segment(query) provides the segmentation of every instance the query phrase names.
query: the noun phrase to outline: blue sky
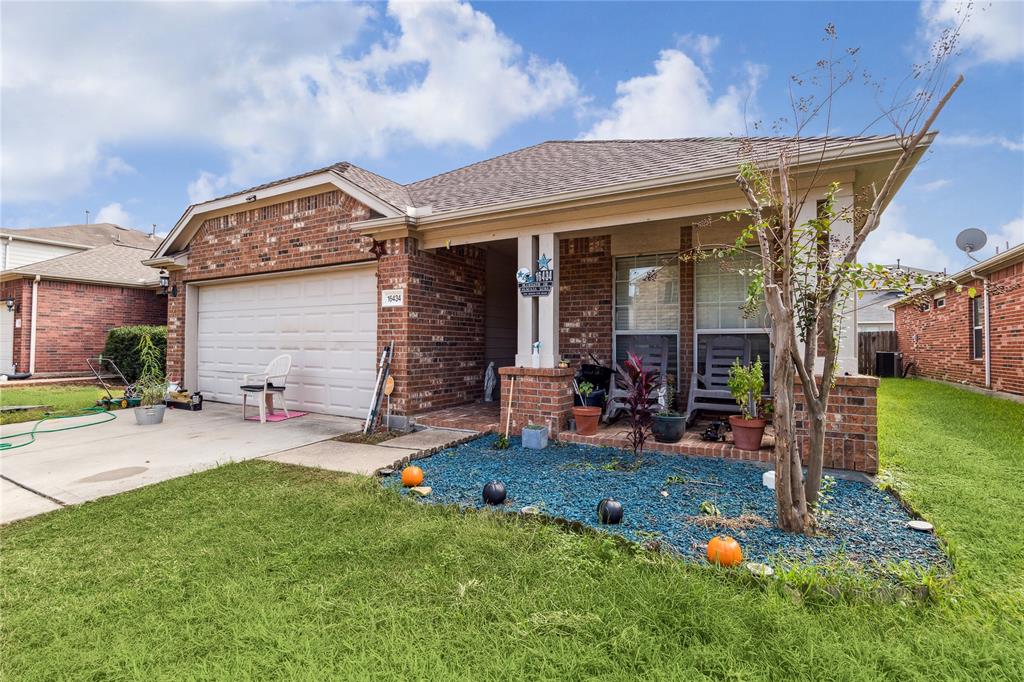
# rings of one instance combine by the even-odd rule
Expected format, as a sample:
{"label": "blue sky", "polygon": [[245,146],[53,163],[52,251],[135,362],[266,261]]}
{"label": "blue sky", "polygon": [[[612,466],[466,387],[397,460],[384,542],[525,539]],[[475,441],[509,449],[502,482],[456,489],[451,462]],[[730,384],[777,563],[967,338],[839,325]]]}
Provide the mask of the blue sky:
{"label": "blue sky", "polygon": [[[652,3],[218,4],[10,3],[3,3],[0,222],[9,227],[81,223],[88,208],[93,219],[166,232],[189,203],[345,159],[401,182],[412,181],[546,139],[679,136],[740,134],[752,120],[771,120],[787,113],[789,75],[807,70],[826,53],[822,28],[834,22],[843,47],[860,47],[862,67],[892,82],[923,56],[932,36],[955,19],[958,3]],[[1024,3],[976,3],[956,66],[967,79],[939,121],[940,139],[901,191],[864,253],[870,260],[957,269],[965,263],[952,240],[965,227],[985,228],[996,244],[1024,242]],[[869,90],[857,85],[841,102],[833,133],[857,133],[878,112]]]}

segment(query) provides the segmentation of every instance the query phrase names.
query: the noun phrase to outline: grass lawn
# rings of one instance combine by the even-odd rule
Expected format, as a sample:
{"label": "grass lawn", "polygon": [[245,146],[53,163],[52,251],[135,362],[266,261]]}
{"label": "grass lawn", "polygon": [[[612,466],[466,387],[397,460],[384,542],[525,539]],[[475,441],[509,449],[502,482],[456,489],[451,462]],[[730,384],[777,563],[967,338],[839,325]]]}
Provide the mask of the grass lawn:
{"label": "grass lawn", "polygon": [[933,522],[952,547],[958,581],[931,604],[890,604],[859,599],[799,602],[778,587],[759,588],[723,571],[622,548],[610,541],[496,514],[469,513],[408,502],[367,480],[258,461],[231,465],[4,527],[0,575],[2,627],[0,679],[200,678],[407,679],[775,679],[1024,679],[1024,539],[1020,523],[1024,497],[1024,406],[917,380],[885,381],[879,398],[883,459],[904,495]]}
{"label": "grass lawn", "polygon": [[[0,405],[48,405],[51,412],[72,412],[95,405],[96,400],[106,396],[105,391],[97,386],[87,385],[42,385],[22,387],[11,387],[12,382],[0,386]],[[40,419],[44,413],[43,409],[0,413],[0,424],[18,423]]]}

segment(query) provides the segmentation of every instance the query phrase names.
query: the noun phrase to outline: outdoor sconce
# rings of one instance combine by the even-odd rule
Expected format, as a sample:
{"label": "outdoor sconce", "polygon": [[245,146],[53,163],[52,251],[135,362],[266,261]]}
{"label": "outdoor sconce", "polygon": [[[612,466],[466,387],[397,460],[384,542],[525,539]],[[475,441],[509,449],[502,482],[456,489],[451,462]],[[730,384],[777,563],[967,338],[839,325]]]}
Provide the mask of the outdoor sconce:
{"label": "outdoor sconce", "polygon": [[166,270],[161,270],[159,274],[159,281],[163,296],[164,295],[168,295],[172,297],[176,297],[178,292],[177,285],[169,288],[170,281],[169,276]]}
{"label": "outdoor sconce", "polygon": [[6,307],[9,312],[13,312],[15,308],[15,300],[13,297],[9,297],[4,300]]}

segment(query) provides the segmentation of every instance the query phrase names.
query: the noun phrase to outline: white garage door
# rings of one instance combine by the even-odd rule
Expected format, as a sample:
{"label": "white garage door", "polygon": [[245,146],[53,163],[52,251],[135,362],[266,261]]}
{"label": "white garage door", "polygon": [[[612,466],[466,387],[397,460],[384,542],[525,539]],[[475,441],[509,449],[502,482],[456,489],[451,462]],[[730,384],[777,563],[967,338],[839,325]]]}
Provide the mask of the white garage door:
{"label": "white garage door", "polygon": [[199,389],[208,400],[241,403],[239,388],[244,374],[260,372],[273,357],[283,353],[291,353],[293,361],[285,395],[289,409],[364,418],[370,402],[376,372],[376,281],[374,268],[359,268],[296,276],[201,286],[198,290],[197,372]]}

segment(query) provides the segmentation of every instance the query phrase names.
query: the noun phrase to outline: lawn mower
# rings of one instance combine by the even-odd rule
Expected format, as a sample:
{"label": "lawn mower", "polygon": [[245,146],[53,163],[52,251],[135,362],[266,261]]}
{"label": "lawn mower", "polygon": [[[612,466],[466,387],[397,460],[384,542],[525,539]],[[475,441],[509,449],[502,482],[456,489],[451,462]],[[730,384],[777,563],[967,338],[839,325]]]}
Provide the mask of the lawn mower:
{"label": "lawn mower", "polygon": [[[140,398],[134,384],[129,382],[113,360],[100,355],[96,358],[87,358],[87,364],[101,386],[106,393],[106,397],[97,401],[97,406],[101,406],[108,410],[140,406]],[[119,379],[123,390],[119,397],[114,393],[121,390],[118,386],[108,383],[106,379]]]}

